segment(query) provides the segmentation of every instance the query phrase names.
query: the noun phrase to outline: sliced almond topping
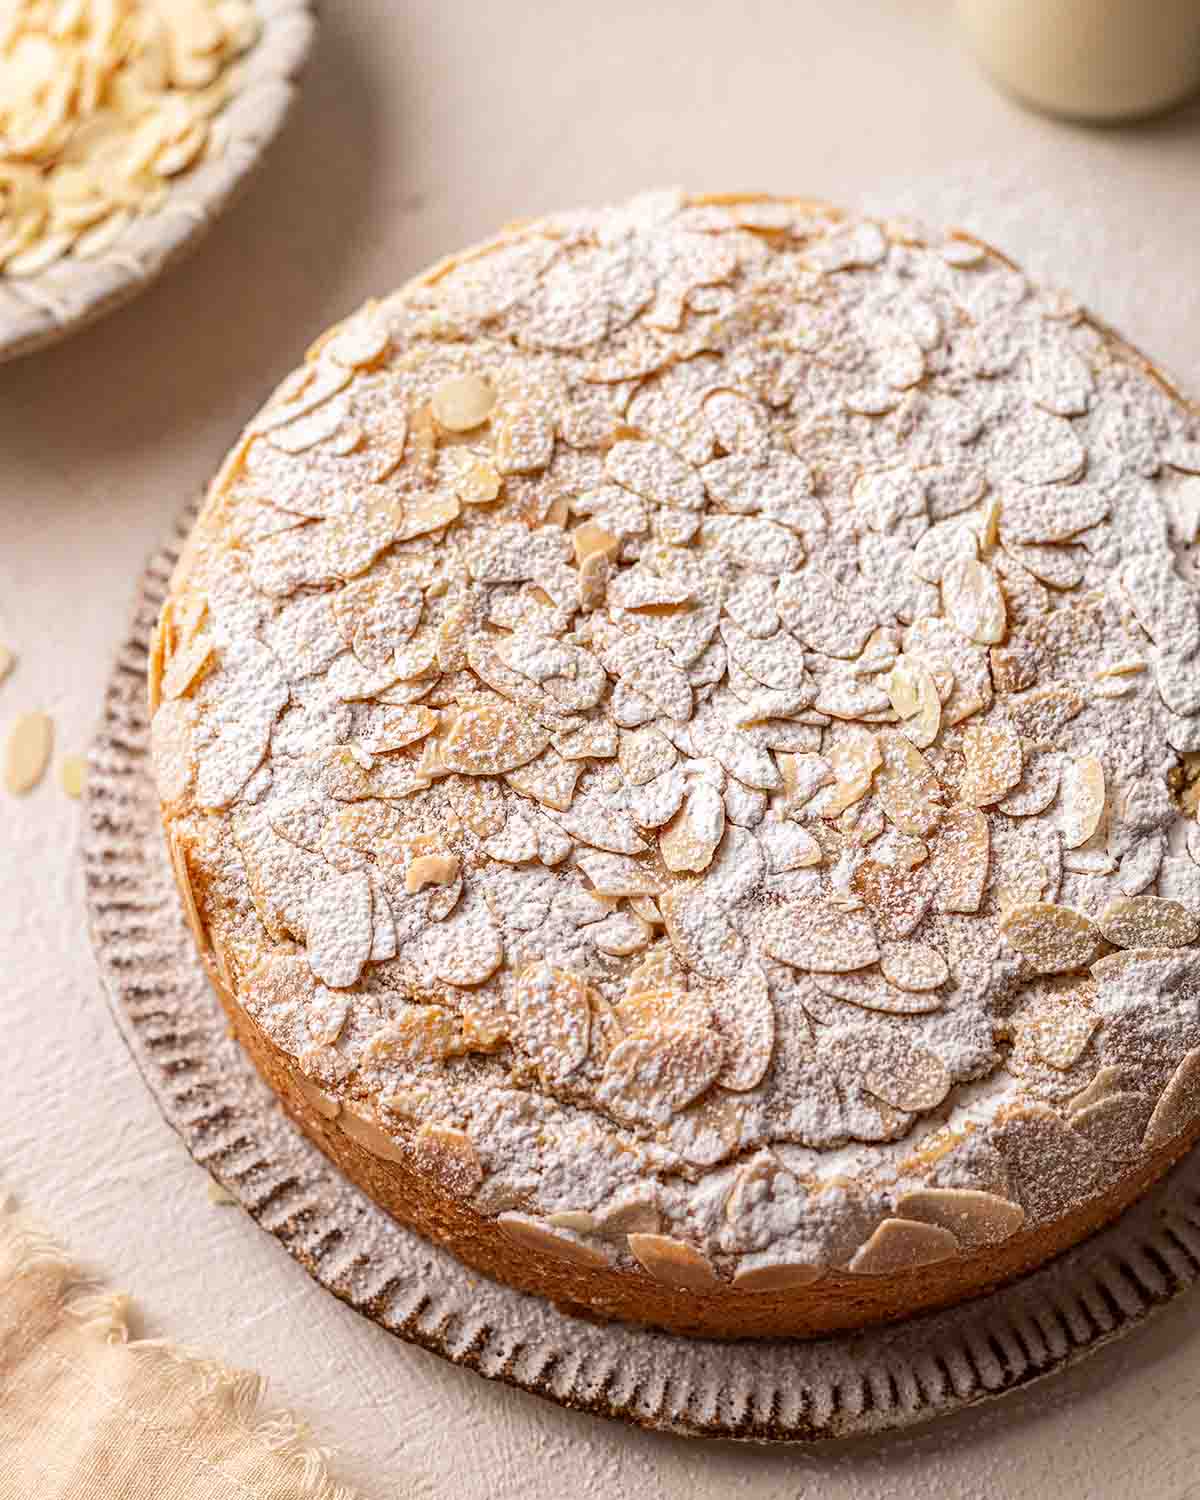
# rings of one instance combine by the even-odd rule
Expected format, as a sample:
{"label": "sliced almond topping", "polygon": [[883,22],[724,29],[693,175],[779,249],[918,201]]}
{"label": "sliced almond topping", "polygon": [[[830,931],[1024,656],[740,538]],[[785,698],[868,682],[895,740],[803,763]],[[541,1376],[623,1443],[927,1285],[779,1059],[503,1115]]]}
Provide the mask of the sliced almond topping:
{"label": "sliced almond topping", "polygon": [[371,1154],[384,1160],[403,1163],[407,1162],[408,1154],[404,1146],[387,1133],[375,1120],[366,1118],[344,1106],[337,1117],[340,1128],[360,1146]]}
{"label": "sliced almond topping", "polygon": [[5,785],[12,795],[26,795],[39,783],[49,762],[53,741],[53,722],[45,713],[29,713],[16,718],[9,735],[5,760]]}
{"label": "sliced almond topping", "polygon": [[595,521],[585,521],[575,528],[571,534],[577,566],[581,566],[590,557],[600,554],[610,561],[615,561],[620,549],[620,539]]}
{"label": "sliced almond topping", "polygon": [[928,838],[944,815],[939,804],[942,795],[939,782],[921,751],[902,732],[884,729],[876,736],[882,763],[876,778],[876,789],[886,815],[901,832],[922,839]]}
{"label": "sliced almond topping", "polygon": [[589,850],[578,857],[578,863],[598,895],[618,898],[656,895],[661,888],[661,882],[645,863],[624,855]]}
{"label": "sliced almond topping", "polygon": [[490,977],[504,961],[504,948],[502,938],[484,909],[463,911],[429,931],[429,955],[435,973],[444,981],[457,987],[470,987],[481,983]]}
{"label": "sliced almond topping", "polygon": [[1061,792],[1063,805],[1062,828],[1064,847],[1070,850],[1080,848],[1097,833],[1104,815],[1106,803],[1105,773],[1102,761],[1094,755],[1068,759],[1062,775]]}
{"label": "sliced almond topping", "polygon": [[717,788],[699,781],[687,795],[683,808],[659,835],[659,852],[665,866],[671,871],[699,873],[708,868],[724,834],[725,812],[723,800]]}
{"label": "sliced almond topping", "polygon": [[1121,1067],[1106,1065],[1099,1069],[1088,1085],[1081,1091],[1070,1099],[1067,1106],[1067,1115],[1071,1116],[1089,1107],[1122,1091],[1124,1074]]}
{"label": "sliced almond topping", "polygon": [[890,1275],[914,1269],[949,1258],[959,1250],[959,1241],[951,1231],[938,1225],[898,1217],[884,1221],[850,1261],[847,1268],[854,1275]]}
{"label": "sliced almond topping", "polygon": [[821,899],[813,897],[793,902],[766,915],[761,939],[764,950],[771,956],[798,969],[836,973],[856,970],[874,963],[880,955],[871,923],[861,916],[840,910]]}
{"label": "sliced almond topping", "polygon": [[478,709],[469,709],[460,714],[442,745],[442,759],[448,769],[472,776],[497,774],[523,765],[541,753],[549,743],[551,732],[514,707],[492,706]]}
{"label": "sliced almond topping", "polygon": [[1028,959],[1038,973],[1054,974],[1088,967],[1102,952],[1103,939],[1094,924],[1081,912],[1051,903],[1037,902],[1014,906],[1000,920],[1000,929],[1012,947]]}
{"label": "sliced almond topping", "polygon": [[603,1252],[572,1237],[568,1231],[554,1229],[546,1222],[528,1214],[509,1211],[499,1214],[497,1222],[504,1234],[521,1249],[570,1261],[588,1269],[601,1269],[609,1264]]}
{"label": "sliced almond topping", "polygon": [[871,1057],[863,1074],[863,1085],[878,1098],[895,1108],[906,1112],[928,1110],[940,1104],[949,1091],[952,1080],[946,1066],[935,1054],[908,1041],[898,1034],[889,1038],[887,1045]]}
{"label": "sliced almond topping", "polygon": [[714,1084],[724,1062],[724,1048],[720,1038],[709,1029],[682,1026],[650,1035],[633,1036],[615,1046],[607,1059],[596,1097],[622,1123],[664,1124]]}
{"label": "sliced almond topping", "polygon": [[162,696],[168,700],[183,697],[202,675],[214,656],[215,646],[210,636],[197,636],[171,657],[162,678]]}
{"label": "sliced almond topping", "polygon": [[618,911],[588,928],[587,937],[600,951],[611,956],[628,956],[642,951],[652,942],[653,930],[632,911]]}
{"label": "sliced almond topping", "polygon": [[[832,772],[835,784],[820,792],[812,801],[809,810],[822,818],[836,817],[867,795],[883,759],[879,740],[870,730],[854,726],[845,730],[829,751],[825,763]],[[803,761],[816,772],[815,762],[821,762],[821,757],[795,757],[793,770],[801,769],[795,762]]]}
{"label": "sliced almond topping", "polygon": [[1138,1156],[1150,1113],[1150,1102],[1143,1094],[1127,1091],[1118,1091],[1081,1109],[1071,1109],[1070,1128],[1084,1138],[1106,1159],[1122,1163],[1131,1162]]}
{"label": "sliced almond topping", "polygon": [[738,1290],[750,1292],[779,1292],[809,1286],[825,1274],[825,1268],[817,1263],[794,1261],[776,1261],[765,1259],[756,1263],[755,1257],[744,1257],[732,1279],[733,1286]]}
{"label": "sliced almond topping", "polygon": [[1057,754],[1025,746],[1023,750],[1023,763],[1022,778],[1015,788],[997,804],[999,811],[1010,817],[1030,817],[1042,812],[1052,804],[1058,793],[1060,776],[1060,758]]}
{"label": "sliced almond topping", "polygon": [[887,690],[892,706],[902,721],[904,734],[920,749],[926,749],[936,741],[941,727],[942,703],[933,676],[919,659],[902,655],[897,659],[887,679]]}
{"label": "sliced almond topping", "polygon": [[344,988],[354,985],[370,955],[374,936],[372,887],[366,871],[353,870],[327,878],[313,893],[306,912],[308,962],[315,977],[331,988]]}
{"label": "sliced almond topping", "polygon": [[936,949],[921,943],[900,943],[890,945],[882,952],[881,969],[888,982],[902,989],[919,992],[936,989],[946,982],[949,976],[949,967],[944,957]]}
{"label": "sliced almond topping", "polygon": [[474,372],[444,380],[433,393],[431,407],[434,418],[443,429],[456,433],[467,432],[481,425],[489,416],[495,404],[496,392],[490,381]]}
{"label": "sliced almond topping", "polygon": [[628,780],[635,786],[644,785],[671,768],[677,760],[677,752],[674,745],[658,730],[649,725],[637,729],[620,731],[619,763]]}
{"label": "sliced almond topping", "polygon": [[805,828],[790,822],[781,823],[767,822],[759,827],[759,836],[766,850],[769,867],[773,873],[782,873],[789,870],[814,866],[822,863],[823,853],[818,840]]}
{"label": "sliced almond topping", "polygon": [[452,776],[444,783],[451,806],[459,818],[480,838],[487,838],[503,829],[506,817],[503,797],[496,781],[483,778]]}
{"label": "sliced almond topping", "polygon": [[538,472],[548,465],[553,454],[554,440],[553,427],[543,412],[534,406],[506,405],[492,411],[491,418],[496,468],[501,474]]}
{"label": "sliced almond topping", "polygon": [[523,1051],[531,1057],[544,1079],[560,1083],[579,1067],[588,1054],[592,1007],[589,987],[579,975],[540,962],[529,966],[522,973],[514,990],[518,1022],[517,1040]]}
{"label": "sliced almond topping", "polygon": [[958,558],[947,564],[941,579],[942,598],[946,615],[957,629],[971,640],[986,644],[998,643],[1004,639],[1007,623],[1007,611],[998,580],[989,565],[970,558]]}
{"label": "sliced almond topping", "polygon": [[719,1279],[710,1261],[700,1251],[680,1240],[661,1234],[636,1233],[628,1235],[628,1245],[631,1252],[642,1266],[653,1278],[670,1286],[697,1291],[711,1290],[719,1285]]}
{"label": "sliced almond topping", "polygon": [[459,1196],[470,1196],[483,1182],[483,1169],[471,1140],[463,1130],[427,1122],[418,1129],[414,1141],[414,1152],[418,1165],[429,1172],[445,1187]]}
{"label": "sliced almond topping", "polygon": [[1179,902],[1146,895],[1111,899],[1097,920],[1099,930],[1108,941],[1121,948],[1178,947],[1194,943],[1200,935],[1200,921]]}
{"label": "sliced almond topping", "polygon": [[944,998],[938,991],[906,991],[891,985],[875,969],[864,969],[848,973],[812,973],[813,983],[820,992],[864,1009],[885,1014],[904,1015],[928,1014],[943,1008]]}
{"label": "sliced almond topping", "polygon": [[938,911],[969,913],[978,911],[986,882],[990,858],[990,833],[986,815],[977,809],[955,806],[945,812],[937,836],[931,845],[930,867],[936,886],[935,904]]}
{"label": "sliced almond topping", "polygon": [[178,805],[184,801],[193,783],[196,770],[196,757],[193,745],[194,706],[184,701],[168,700],[160,704],[151,722],[151,758],[159,795],[165,805]]}
{"label": "sliced almond topping", "polygon": [[770,1064],[775,1044],[775,1014],[768,984],[760,969],[749,964],[742,972],[708,992],[716,1025],[725,1043],[725,1061],[717,1080],[722,1087],[741,1092],[755,1088],[762,1080]]}
{"label": "sliced almond topping", "polygon": [[405,889],[414,895],[429,885],[449,886],[458,878],[459,862],[458,857],[448,854],[430,854],[415,858],[411,863],[405,876]]}
{"label": "sliced almond topping", "polygon": [[817,792],[836,779],[832,764],[823,756],[808,752],[784,752],[776,755],[785,789],[785,810],[789,818],[807,806]]}
{"label": "sliced almond topping", "polygon": [[904,1195],[896,1204],[896,1212],[905,1218],[935,1225],[952,1233],[963,1248],[974,1248],[1002,1243],[1020,1229],[1025,1219],[1025,1210],[1018,1204],[989,1192],[968,1189],[924,1188]]}
{"label": "sliced almond topping", "polygon": [[1200,1049],[1195,1049],[1184,1056],[1163,1091],[1147,1125],[1142,1143],[1143,1150],[1156,1152],[1173,1140],[1192,1124],[1200,1111]]}
{"label": "sliced almond topping", "polygon": [[998,802],[1020,782],[1023,769],[1023,755],[1020,739],[1013,725],[1001,719],[987,722],[972,721],[962,732],[962,747],[966,768],[959,787],[961,801],[971,806],[982,807]]}
{"label": "sliced almond topping", "polygon": [[386,1060],[408,1065],[441,1062],[455,1050],[457,1034],[457,1017],[446,1007],[435,1005],[404,1004],[393,1018],[374,1035],[366,1049],[366,1055],[373,1060]]}
{"label": "sliced almond topping", "polygon": [[455,494],[462,503],[468,505],[485,505],[495,500],[500,492],[502,481],[500,476],[491,464],[482,459],[472,458],[460,465],[454,480]]}

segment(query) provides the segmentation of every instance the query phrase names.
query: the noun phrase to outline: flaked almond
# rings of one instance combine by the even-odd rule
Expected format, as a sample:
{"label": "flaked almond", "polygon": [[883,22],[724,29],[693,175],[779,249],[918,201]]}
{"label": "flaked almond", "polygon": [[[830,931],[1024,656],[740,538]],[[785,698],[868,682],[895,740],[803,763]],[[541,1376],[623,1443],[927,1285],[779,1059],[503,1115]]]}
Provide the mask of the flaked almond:
{"label": "flaked almond", "polygon": [[708,868],[724,833],[725,825],[724,804],[718,789],[702,781],[694,785],[687,796],[682,809],[659,835],[659,852],[665,866],[673,872],[699,873]]}
{"label": "flaked almond", "polygon": [[1054,974],[1088,967],[1102,952],[1103,938],[1092,921],[1080,911],[1051,903],[1037,902],[1013,906],[1000,920],[1000,929],[1010,945],[1023,955],[1038,973]]}
{"label": "flaked almond", "polygon": [[544,412],[534,405],[506,404],[492,409],[491,418],[495,465],[500,474],[539,472],[549,464],[554,448],[554,428]]}
{"label": "flaked almond", "polygon": [[431,401],[432,413],[439,426],[448,431],[458,433],[470,431],[486,421],[496,402],[496,391],[489,380],[475,373],[467,373],[443,381],[434,391]]}
{"label": "flaked almond", "polygon": [[470,1196],[483,1182],[483,1169],[469,1136],[462,1130],[430,1122],[420,1125],[414,1139],[414,1153],[418,1166],[429,1172],[448,1190],[460,1196]]}
{"label": "flaked almond", "polygon": [[549,743],[550,731],[515,708],[491,706],[463,711],[442,743],[442,760],[449,770],[472,776],[497,774],[523,765],[541,753]]}
{"label": "flaked almond", "polygon": [[518,1024],[517,1039],[522,1049],[534,1062],[543,1078],[560,1083],[579,1067],[588,1054],[592,1007],[589,987],[580,975],[540,962],[528,966],[519,977],[514,993]]}
{"label": "flaked almond", "polygon": [[860,1247],[847,1266],[849,1273],[863,1275],[890,1275],[919,1268],[951,1257],[959,1250],[959,1243],[955,1235],[941,1226],[898,1217],[883,1221],[865,1244]]}
{"label": "flaked almond", "polygon": [[648,865],[628,856],[600,851],[589,851],[579,856],[578,863],[598,895],[618,898],[656,895],[661,888],[661,882]]}
{"label": "flaked almond", "polygon": [[395,1016],[376,1032],[366,1047],[366,1056],[372,1060],[382,1060],[403,1065],[418,1065],[444,1061],[456,1048],[458,1025],[454,1012],[440,1005],[403,1004]]}
{"label": "flaked almond", "polygon": [[429,885],[449,886],[458,878],[459,862],[457,856],[446,854],[428,854],[413,859],[405,875],[405,889],[412,894],[418,893]]}
{"label": "flaked almond", "polygon": [[1056,753],[1026,746],[1023,749],[1023,765],[1021,781],[997,804],[999,811],[1010,817],[1033,817],[1050,806],[1058,794],[1060,778],[1060,758]]}
{"label": "flaked almond", "polygon": [[1004,640],[1007,624],[1007,613],[1004,597],[995,574],[987,564],[970,558],[957,558],[948,563],[941,578],[943,607],[950,622],[968,639],[984,644],[993,644]]}
{"label": "flaked almond", "polygon": [[934,880],[936,910],[945,913],[972,913],[978,911],[986,882],[990,858],[990,833],[986,815],[977,809],[954,805],[944,813],[936,839],[931,844],[930,869]]}
{"label": "flaked almond", "polygon": [[674,745],[657,729],[648,725],[637,729],[620,731],[618,761],[628,780],[635,786],[644,785],[671,768],[677,760],[677,752]]}
{"label": "flaked almond", "polygon": [[949,967],[943,955],[936,949],[926,944],[913,942],[892,944],[885,948],[881,957],[881,968],[886,981],[902,989],[918,992],[936,989],[946,982],[949,976]]}
{"label": "flaked almond", "polygon": [[601,1269],[609,1264],[603,1252],[573,1237],[569,1231],[552,1228],[547,1222],[527,1214],[509,1211],[497,1216],[497,1223],[505,1236],[522,1250],[569,1261],[587,1269]]}
{"label": "flaked almond", "polygon": [[623,1123],[664,1124],[714,1084],[724,1062],[724,1047],[719,1036],[709,1029],[681,1026],[650,1035],[633,1036],[617,1044],[608,1056],[597,1092],[598,1101]]}
{"label": "flaked almond", "polygon": [[614,957],[629,956],[645,950],[653,938],[653,929],[630,909],[616,912],[587,928],[587,937],[599,951]]}
{"label": "flaked almond", "polygon": [[628,1245],[631,1252],[646,1271],[656,1280],[673,1287],[696,1291],[710,1290],[721,1284],[711,1263],[697,1248],[675,1238],[660,1234],[635,1233],[628,1236]]}
{"label": "flaked almond", "polygon": [[767,1257],[746,1256],[742,1258],[732,1278],[732,1285],[740,1291],[755,1292],[781,1292],[808,1286],[820,1279],[825,1273],[825,1267],[815,1262],[797,1261],[779,1261]]}
{"label": "flaked almond", "polygon": [[1200,1110],[1200,1049],[1194,1049],[1183,1057],[1159,1098],[1145,1130],[1142,1146],[1145,1151],[1157,1151],[1173,1140],[1192,1124]]}
{"label": "flaked almond", "polygon": [[34,712],[22,715],[16,719],[9,733],[5,758],[5,786],[12,795],[26,795],[39,783],[49,762],[53,741],[53,722],[47,714]]}
{"label": "flaked almond", "polygon": [[776,757],[784,787],[784,809],[786,816],[792,817],[807,807],[816,793],[836,779],[831,762],[815,752],[780,752]]}
{"label": "flaked almond", "polygon": [[942,704],[933,676],[919,659],[902,655],[897,659],[888,676],[886,684],[889,698],[902,723],[902,731],[918,749],[926,749],[936,741],[941,728]]}
{"label": "flaked almond", "polygon": [[837,973],[863,968],[878,960],[879,952],[874,932],[869,921],[857,914],[840,910],[820,898],[812,897],[796,901],[769,913],[764,923],[762,938],[763,949],[771,956],[798,969]]}
{"label": "flaked almond", "polygon": [[884,729],[877,736],[881,765],[876,777],[876,789],[886,815],[901,832],[922,839],[928,838],[943,816],[940,784],[924,755],[902,732]]}
{"label": "flaked almond", "polygon": [[503,798],[498,784],[490,779],[450,775],[444,784],[453,811],[479,838],[487,838],[503,829],[506,817]]}
{"label": "flaked almond", "polygon": [[889,1038],[887,1045],[868,1057],[863,1073],[863,1083],[869,1092],[894,1108],[906,1112],[916,1112],[935,1108],[946,1097],[951,1085],[951,1077],[944,1063],[934,1054],[897,1034]]}
{"label": "flaked almond", "polygon": [[1098,831],[1105,813],[1106,799],[1105,773],[1102,761],[1093,755],[1068,759],[1064,768],[1061,781],[1062,817],[1062,830],[1064,846],[1068,849],[1077,849],[1088,842]]}
{"label": "flaked almond", "polygon": [[464,505],[485,505],[495,500],[500,492],[502,481],[495,468],[485,460],[473,457],[460,464],[454,478],[455,494]]}
{"label": "flaked almond", "polygon": [[150,741],[151,757],[158,793],[164,804],[177,805],[183,802],[192,787],[196,770],[196,756],[193,743],[195,706],[179,699],[161,702],[152,719]]}
{"label": "flaked almond", "polygon": [[[880,744],[875,734],[864,728],[853,726],[844,731],[828,751],[826,762],[834,778],[833,784],[820,792],[811,802],[809,810],[820,817],[835,818],[867,795],[882,760]],[[814,776],[820,756],[807,763],[814,766]],[[789,792],[789,802],[794,802],[794,795]]]}
{"label": "flaked almond", "polygon": [[725,1060],[717,1081],[722,1087],[741,1092],[755,1088],[762,1080],[770,1064],[775,1044],[775,1012],[766,978],[756,966],[748,965],[741,973],[711,990],[708,997],[712,1007],[715,1023],[725,1043]]}
{"label": "flaked almond", "polygon": [[484,908],[468,909],[428,930],[427,952],[434,971],[440,979],[457,987],[470,987],[481,983],[490,977],[504,961],[504,948],[502,938]]}
{"label": "flaked almond", "polygon": [[1130,1163],[1138,1156],[1150,1113],[1150,1103],[1143,1094],[1125,1090],[1117,1090],[1106,1097],[1081,1109],[1071,1109],[1070,1128],[1081,1136],[1105,1159],[1121,1163]]}
{"label": "flaked almond", "polygon": [[1020,1229],[1025,1219],[1024,1209],[1018,1204],[990,1192],[968,1189],[944,1188],[923,1188],[906,1194],[896,1202],[896,1211],[901,1217],[934,1225],[952,1233],[963,1248],[975,1248],[1003,1243]]}
{"label": "flaked almond", "polygon": [[821,993],[874,1012],[897,1015],[928,1014],[943,1008],[944,996],[937,991],[907,991],[892,985],[874,968],[845,973],[812,973],[813,983]]}
{"label": "flaked almond", "polygon": [[1106,940],[1121,948],[1178,947],[1194,943],[1200,935],[1200,921],[1179,902],[1152,896],[1139,895],[1132,897],[1118,897],[1109,901],[1097,920],[1097,926]]}
{"label": "flaked almond", "polygon": [[162,697],[166,699],[175,699],[185,696],[207,669],[215,653],[215,647],[211,637],[202,634],[185,644],[171,656],[163,675],[161,687]]}
{"label": "flaked almond", "polygon": [[1023,755],[1020,739],[1014,727],[1006,721],[993,719],[987,722],[972,721],[962,732],[962,750],[966,765],[959,787],[960,800],[970,806],[983,807],[998,802],[1020,782],[1023,769]]}
{"label": "flaked almond", "polygon": [[620,550],[620,538],[609,531],[597,522],[588,520],[582,523],[572,531],[571,536],[576,564],[581,567],[587,559],[599,554],[611,562],[615,561]]}

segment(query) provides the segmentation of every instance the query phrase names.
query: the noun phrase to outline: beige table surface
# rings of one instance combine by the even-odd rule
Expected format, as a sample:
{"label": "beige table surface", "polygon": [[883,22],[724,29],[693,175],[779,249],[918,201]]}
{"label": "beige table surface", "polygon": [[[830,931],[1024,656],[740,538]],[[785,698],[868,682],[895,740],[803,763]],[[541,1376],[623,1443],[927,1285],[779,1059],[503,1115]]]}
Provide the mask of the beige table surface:
{"label": "beige table surface", "polygon": [[[712,190],[778,189],[965,226],[1000,244],[1038,274],[1066,285],[1200,393],[1200,106],[1141,129],[1093,134],[1024,114],[989,88],[960,51],[946,10],[926,0],[326,0],[323,37],[297,113],[250,192],[190,260],[128,308],[57,349],[0,370],[0,640],[19,651],[18,669],[0,688],[0,732],[22,710],[42,706],[54,715],[63,752],[85,748],[138,571],[184,497],[202,485],[247,417],[326,323],[509,218],[667,183]],[[1200,1295],[1058,1381],[903,1438],[804,1453],[689,1444],[574,1415],[451,1368],[371,1327],[322,1291],[238,1210],[211,1205],[204,1176],[157,1114],[107,1014],[88,951],[76,854],[80,812],[50,779],[24,802],[0,801],[0,1177],[95,1266],[137,1294],[144,1332],[181,1338],[269,1374],[275,1396],[312,1420],[366,1496],[605,1500],[609,1497],[864,1497],[1151,1497],[1200,1496]]]}

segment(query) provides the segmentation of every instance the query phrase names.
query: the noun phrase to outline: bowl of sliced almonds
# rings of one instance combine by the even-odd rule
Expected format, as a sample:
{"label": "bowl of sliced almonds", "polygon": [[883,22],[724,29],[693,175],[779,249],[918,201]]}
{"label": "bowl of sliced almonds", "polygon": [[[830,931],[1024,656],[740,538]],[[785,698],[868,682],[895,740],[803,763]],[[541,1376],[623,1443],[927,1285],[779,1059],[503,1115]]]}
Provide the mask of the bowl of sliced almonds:
{"label": "bowl of sliced almonds", "polygon": [[130,298],[196,242],[247,177],[286,118],[315,30],[311,0],[0,0],[0,361],[48,345]]}

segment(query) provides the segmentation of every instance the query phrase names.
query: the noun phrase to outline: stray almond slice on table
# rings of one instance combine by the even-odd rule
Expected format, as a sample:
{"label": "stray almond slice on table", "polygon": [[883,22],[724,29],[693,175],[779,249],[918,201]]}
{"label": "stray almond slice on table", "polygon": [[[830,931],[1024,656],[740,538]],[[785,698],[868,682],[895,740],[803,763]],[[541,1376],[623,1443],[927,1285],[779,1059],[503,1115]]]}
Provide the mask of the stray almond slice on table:
{"label": "stray almond slice on table", "polygon": [[1068,907],[1043,902],[1014,905],[1000,920],[1000,929],[1010,945],[1028,959],[1038,973],[1051,974],[1086,968],[1102,953],[1104,944],[1102,934],[1085,914]]}
{"label": "stray almond slice on table", "polygon": [[5,783],[8,791],[15,795],[23,795],[31,791],[40,781],[49,762],[53,741],[53,722],[45,713],[36,712],[22,715],[15,721],[9,734],[5,760]]}
{"label": "stray almond slice on table", "polygon": [[636,1233],[628,1235],[627,1243],[631,1252],[641,1265],[653,1278],[670,1286],[688,1290],[711,1290],[719,1285],[719,1279],[711,1263],[703,1253],[687,1243],[663,1234]]}

